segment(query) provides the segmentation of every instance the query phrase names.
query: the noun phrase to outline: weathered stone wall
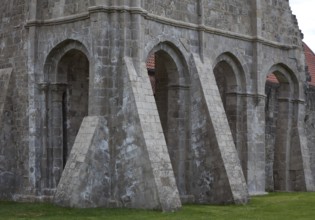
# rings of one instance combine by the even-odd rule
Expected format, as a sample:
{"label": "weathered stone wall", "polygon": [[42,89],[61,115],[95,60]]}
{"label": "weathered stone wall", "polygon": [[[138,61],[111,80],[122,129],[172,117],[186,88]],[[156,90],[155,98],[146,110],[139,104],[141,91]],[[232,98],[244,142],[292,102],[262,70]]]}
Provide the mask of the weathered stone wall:
{"label": "weathered stone wall", "polygon": [[[89,82],[89,76],[90,68],[93,69],[93,60],[90,61],[90,52],[81,44],[74,40],[66,41],[69,38],[64,35],[71,35],[70,39],[76,39],[84,33],[89,34],[87,27],[90,22],[83,21],[73,27],[72,31],[67,29],[63,26],[57,26],[53,28],[44,27],[37,32],[33,46],[38,49],[38,61],[34,65],[34,71],[30,74],[34,88],[29,91],[30,100],[29,107],[33,113],[33,117],[30,124],[30,128],[36,130],[36,141],[32,145],[38,146],[37,150],[29,156],[29,168],[35,170],[34,174],[31,178],[32,182],[31,188],[37,188],[40,194],[49,196],[53,195],[55,188],[59,181],[64,165],[64,153],[69,154],[72,144],[81,124],[82,118],[88,114],[88,103],[92,98],[88,97],[87,91],[92,87]],[[35,27],[29,27],[29,31],[37,28]],[[88,40],[82,39],[83,44]],[[67,134],[63,129],[68,128]],[[64,148],[65,145],[69,145],[68,149]],[[52,49],[59,45],[60,51],[58,48]],[[66,134],[67,138],[62,137]]]}
{"label": "weathered stone wall", "polygon": [[16,189],[16,184],[17,180],[16,175],[17,175],[16,171],[16,162],[17,156],[15,153],[15,147],[9,147],[15,145],[14,140],[12,135],[13,133],[12,108],[12,92],[13,80],[11,80],[12,72],[12,68],[5,69],[0,69],[0,85],[1,90],[0,101],[0,121],[1,125],[0,129],[1,133],[0,138],[1,142],[0,155],[0,179],[1,185],[0,187],[1,197],[6,198],[4,199],[10,198]]}
{"label": "weathered stone wall", "polygon": [[38,2],[41,9],[39,12],[38,16],[42,18],[43,19],[50,19],[65,16],[73,15],[84,12],[87,12],[88,8],[88,7],[92,5],[90,0],[75,0],[77,1],[71,0],[43,0]]}
{"label": "weathered stone wall", "polygon": [[143,8],[147,10],[150,13],[160,16],[173,19],[175,20],[189,22],[194,23],[198,23],[198,1],[190,0],[177,1],[171,0],[160,1],[156,0],[149,0],[147,1],[143,1]]}
{"label": "weathered stone wall", "polygon": [[306,91],[306,114],[305,119],[306,129],[306,133],[308,142],[308,146],[310,153],[311,166],[313,178],[315,179],[315,88],[311,86]]}
{"label": "weathered stone wall", "polygon": [[[216,203],[247,202],[247,186],[251,194],[265,193],[266,172],[265,105],[265,84],[267,74],[274,71],[283,76],[285,105],[289,105],[292,116],[289,120],[284,110],[282,114],[283,120],[282,130],[295,130],[292,143],[295,147],[294,169],[288,170],[296,180],[285,179],[287,183],[298,185],[294,189],[313,190],[309,179],[305,136],[301,130],[304,118],[302,102],[304,98],[303,86],[305,79],[303,50],[298,29],[289,9],[288,1],[191,1],[139,1],[109,1],[105,0],[85,1],[30,1],[30,8],[22,1],[9,1],[2,5],[1,42],[0,68],[12,67],[12,88],[6,106],[11,110],[4,127],[13,133],[16,143],[0,142],[4,156],[0,159],[6,170],[14,162],[5,158],[16,158],[16,191],[10,189],[17,199],[51,199],[57,187],[66,161],[62,156],[66,150],[65,146],[72,143],[84,116],[105,116],[107,125],[110,154],[111,180],[110,198],[117,206],[159,208],[166,210],[177,209],[180,205],[177,196],[177,189],[183,202]],[[162,56],[158,62],[157,93],[154,99],[144,65],[151,53]],[[226,89],[218,88],[213,73],[225,75]],[[281,146],[287,146],[289,139],[279,131]],[[64,104],[63,93],[70,97],[68,105]],[[64,117],[69,115],[70,123],[65,123]],[[7,131],[0,134],[3,141],[6,137]],[[270,168],[272,161],[269,156],[267,164]],[[149,194],[160,199],[150,200]],[[135,79],[128,81],[131,72]],[[126,69],[126,59],[131,67]],[[78,206],[87,206],[81,203],[78,199]],[[3,178],[9,184],[11,179]]]}
{"label": "weathered stone wall", "polygon": [[[0,193],[3,198],[12,198],[17,191],[23,192],[28,191],[28,173],[33,171],[28,169],[28,118],[30,114],[28,111],[28,99],[27,52],[27,33],[24,27],[27,18],[28,8],[27,1],[15,0],[6,0],[1,2],[0,9],[0,69],[11,68],[13,69],[10,80],[7,95],[4,100],[4,105],[3,114],[1,118],[0,135],[1,162],[0,175]],[[3,89],[4,84],[1,84],[1,93]]]}
{"label": "weathered stone wall", "polygon": [[205,2],[204,8],[205,18],[205,23],[207,26],[215,28],[226,31],[230,31],[241,34],[252,35],[252,24],[253,20],[251,18],[253,11],[253,1],[249,0],[243,1],[245,0],[236,0],[232,1],[228,0],[218,0],[214,1],[209,1]]}
{"label": "weathered stone wall", "polygon": [[295,16],[293,15],[289,5],[289,1],[277,1],[270,0],[266,1],[261,1],[262,13],[262,37],[276,42],[288,44],[301,45],[301,40],[300,42],[301,35],[300,31],[297,25],[297,21]]}

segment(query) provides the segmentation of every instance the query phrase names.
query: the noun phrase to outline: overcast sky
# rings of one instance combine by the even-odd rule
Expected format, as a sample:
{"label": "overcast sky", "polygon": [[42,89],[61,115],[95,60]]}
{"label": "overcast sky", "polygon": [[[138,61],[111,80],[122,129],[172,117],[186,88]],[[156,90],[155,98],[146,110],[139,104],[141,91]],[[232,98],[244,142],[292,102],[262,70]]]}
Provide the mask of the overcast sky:
{"label": "overcast sky", "polygon": [[297,16],[299,27],[302,31],[304,35],[304,41],[315,53],[315,0],[289,0],[293,13]]}

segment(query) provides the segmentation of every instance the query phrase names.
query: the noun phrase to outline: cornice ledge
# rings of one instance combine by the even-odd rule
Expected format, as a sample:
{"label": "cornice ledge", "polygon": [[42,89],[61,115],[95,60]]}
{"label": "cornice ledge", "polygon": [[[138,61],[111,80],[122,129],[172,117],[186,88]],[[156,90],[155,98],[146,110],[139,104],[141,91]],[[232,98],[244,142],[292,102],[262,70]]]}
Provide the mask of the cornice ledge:
{"label": "cornice ledge", "polygon": [[39,26],[50,26],[63,24],[72,23],[78,21],[85,20],[90,18],[90,14],[87,12],[82,13],[73,15],[72,15],[56,18],[44,20],[31,20],[27,21],[25,27],[28,28],[34,26],[38,27]]}
{"label": "cornice ledge", "polygon": [[146,10],[142,8],[138,7],[118,6],[93,6],[88,8],[88,12],[57,18],[45,20],[31,20],[27,21],[25,27],[28,28],[34,26],[50,26],[70,23],[83,20],[89,19],[91,14],[96,13],[113,13],[117,12],[121,13],[126,12],[142,15],[145,19],[172,26],[182,28],[199,31],[204,31],[205,33],[214,34],[219,36],[223,36],[244,41],[256,43],[260,43],[264,45],[279,48],[285,50],[289,50],[299,48],[295,45],[282,44],[278,42],[268,40],[259,36],[254,36],[246,35],[224,30],[219,29],[211,27],[201,24],[196,24],[164,17],[150,13]]}
{"label": "cornice ledge", "polygon": [[119,13],[126,12],[127,12],[139,14],[147,14],[147,11],[145,9],[138,7],[119,6],[91,6],[93,7],[89,7],[88,10],[90,14],[93,13],[103,12],[108,13],[121,12]]}

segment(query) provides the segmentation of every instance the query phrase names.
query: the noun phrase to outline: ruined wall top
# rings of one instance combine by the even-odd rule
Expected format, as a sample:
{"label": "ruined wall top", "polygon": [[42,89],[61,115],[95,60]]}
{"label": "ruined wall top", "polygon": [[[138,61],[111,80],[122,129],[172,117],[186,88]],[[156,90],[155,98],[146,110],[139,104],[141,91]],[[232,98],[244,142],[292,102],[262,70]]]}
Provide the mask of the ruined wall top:
{"label": "ruined wall top", "polygon": [[270,40],[291,45],[297,45],[302,46],[301,36],[301,32],[298,26],[296,17],[292,13],[288,0],[267,0],[265,1],[261,1],[261,5],[262,11],[261,16],[262,24],[261,28],[262,32],[262,37]]}

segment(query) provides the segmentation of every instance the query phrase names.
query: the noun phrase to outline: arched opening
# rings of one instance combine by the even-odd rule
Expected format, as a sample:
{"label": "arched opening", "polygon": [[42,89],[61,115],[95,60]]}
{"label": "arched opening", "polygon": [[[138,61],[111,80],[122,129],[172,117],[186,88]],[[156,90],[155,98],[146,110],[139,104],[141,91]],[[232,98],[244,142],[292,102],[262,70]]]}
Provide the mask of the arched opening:
{"label": "arched opening", "polygon": [[62,50],[57,49],[51,53],[46,62],[46,79],[44,93],[45,106],[43,110],[44,125],[43,130],[43,152],[42,167],[46,170],[42,170],[43,183],[43,187],[48,190],[53,190],[57,187],[67,160],[84,117],[88,115],[89,78],[89,60],[83,51],[75,48],[78,46],[74,44],[70,44]]}
{"label": "arched opening", "polygon": [[241,162],[242,168],[246,178],[247,178],[247,158],[246,135],[246,101],[244,98],[244,81],[243,77],[244,75],[239,63],[234,58],[227,54],[223,54],[218,58],[215,66],[213,71],[223,104],[225,111],[229,124],[235,145],[238,152],[239,158]]}
{"label": "arched opening", "polygon": [[296,106],[293,101],[295,92],[295,85],[287,71],[283,68],[279,67],[279,69],[275,68],[267,77],[265,87],[266,98],[265,111],[265,121],[266,125],[265,130],[266,156],[266,191],[290,191],[294,189],[293,183],[295,176],[293,169],[292,163],[296,155],[292,154],[294,150],[292,145],[294,134],[295,121],[294,116]]}
{"label": "arched opening", "polygon": [[89,74],[89,62],[87,58],[81,51],[77,50],[71,50],[63,56],[58,65],[58,77],[61,83],[64,83],[65,87],[63,88],[62,95],[62,111],[63,139],[63,150],[64,154],[63,158],[63,167],[65,164],[68,156],[74,143],[77,134],[80,127],[82,121],[84,117],[88,115],[88,108]]}
{"label": "arched opening", "polygon": [[183,59],[170,47],[164,44],[156,47],[148,57],[147,62],[148,75],[149,75],[159,115],[167,145],[178,189],[183,202],[185,202],[185,198],[190,194],[190,183],[189,179],[190,171],[189,151],[190,139],[190,110],[189,106],[190,100],[190,89],[189,78],[187,74],[187,68],[183,63]]}
{"label": "arched opening", "polygon": [[265,134],[266,156],[266,166],[265,170],[266,174],[266,191],[274,191],[274,179],[273,175],[274,169],[273,170],[274,160],[274,151],[276,132],[277,119],[278,111],[277,112],[278,106],[278,94],[279,94],[278,90],[280,85],[278,80],[276,76],[272,73],[268,74],[265,86],[266,101],[265,106]]}
{"label": "arched opening", "polygon": [[215,78],[218,86],[218,87],[223,104],[228,120],[235,144],[236,144],[236,139],[237,139],[236,135],[237,129],[236,130],[237,121],[236,123],[237,115],[237,92],[236,90],[237,86],[237,82],[235,76],[235,74],[231,66],[225,61],[221,61],[215,66],[214,71]]}

